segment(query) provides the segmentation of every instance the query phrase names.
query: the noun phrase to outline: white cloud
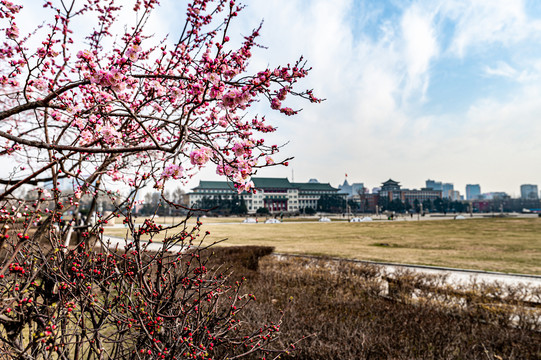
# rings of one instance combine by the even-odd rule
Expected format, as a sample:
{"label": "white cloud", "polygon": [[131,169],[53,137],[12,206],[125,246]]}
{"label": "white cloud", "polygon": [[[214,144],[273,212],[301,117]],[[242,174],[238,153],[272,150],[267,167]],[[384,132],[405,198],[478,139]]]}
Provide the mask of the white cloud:
{"label": "white cloud", "polygon": [[517,75],[517,70],[512,67],[507,63],[502,61],[501,61],[494,67],[486,66],[485,68],[485,72],[487,75],[494,76],[498,76],[510,78],[515,78]]}
{"label": "white cloud", "polygon": [[518,0],[514,1],[502,0],[487,0],[459,1],[447,1],[443,3],[442,12],[456,23],[454,37],[449,50],[460,57],[466,56],[468,51],[482,51],[483,47],[495,44],[506,46],[532,37],[538,37],[538,33],[541,28],[541,21],[529,19],[526,13],[524,1]]}
{"label": "white cloud", "polygon": [[525,86],[537,83],[541,78],[541,61],[537,59],[523,59],[517,65],[513,66],[504,61],[498,61],[495,66],[484,66],[484,73],[486,76],[498,78],[504,78],[511,81],[522,84]]}
{"label": "white cloud", "polygon": [[423,98],[429,83],[429,75],[428,71],[431,60],[439,54],[438,46],[432,22],[433,15],[417,6],[413,6],[406,10],[402,18],[401,27],[403,35],[404,48],[408,78],[408,84],[405,90],[406,97],[410,91],[419,87]]}

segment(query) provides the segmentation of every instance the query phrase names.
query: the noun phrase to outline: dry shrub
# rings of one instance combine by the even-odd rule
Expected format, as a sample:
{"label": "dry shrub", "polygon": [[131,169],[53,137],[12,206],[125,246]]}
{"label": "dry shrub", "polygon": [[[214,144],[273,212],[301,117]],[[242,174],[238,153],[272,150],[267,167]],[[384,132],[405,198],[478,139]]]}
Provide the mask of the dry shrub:
{"label": "dry shrub", "polygon": [[[507,288],[476,284],[471,289],[444,286],[443,278],[417,275],[408,272],[394,275],[399,287],[398,296],[390,296],[380,267],[349,262],[273,256],[262,258],[258,272],[249,272],[246,290],[257,294],[257,302],[243,313],[242,320],[249,322],[269,321],[278,309],[285,313],[280,340],[284,346],[304,337],[296,346],[296,350],[281,358],[300,359],[541,359],[541,341],[539,308],[531,308],[532,303],[525,302],[525,292],[518,286]],[[241,267],[237,267],[238,271],[246,271]],[[215,253],[223,250],[214,249]],[[405,294],[416,294],[409,297]]]}
{"label": "dry shrub", "polygon": [[201,255],[209,257],[209,265],[221,265],[225,264],[229,266],[233,266],[237,269],[236,273],[241,273],[243,272],[238,270],[258,271],[259,259],[264,256],[269,255],[273,252],[274,248],[267,246],[233,246],[229,247],[213,247],[203,251]]}

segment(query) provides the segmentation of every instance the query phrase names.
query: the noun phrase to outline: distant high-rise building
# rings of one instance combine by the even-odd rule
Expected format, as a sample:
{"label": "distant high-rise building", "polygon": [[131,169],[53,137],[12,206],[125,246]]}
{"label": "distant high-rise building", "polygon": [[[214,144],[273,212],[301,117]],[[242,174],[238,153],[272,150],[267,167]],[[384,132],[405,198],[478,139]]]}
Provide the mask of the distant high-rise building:
{"label": "distant high-rise building", "polygon": [[442,194],[443,198],[447,198],[449,199],[453,197],[454,185],[451,183],[443,183],[442,186]]}
{"label": "distant high-rise building", "polygon": [[352,191],[354,195],[361,193],[364,191],[365,191],[364,183],[354,183],[350,186],[352,187]]}
{"label": "distant high-rise building", "polygon": [[521,198],[527,200],[535,200],[539,199],[538,187],[537,185],[529,184],[523,184],[525,185],[521,185],[520,190],[521,188]]}
{"label": "distant high-rise building", "polygon": [[479,198],[485,200],[494,200],[498,199],[502,200],[510,197],[509,196],[507,193],[503,192],[491,192],[487,193],[481,194]]}
{"label": "distant high-rise building", "polygon": [[449,199],[452,201],[461,201],[462,199],[461,195],[460,195],[459,191],[454,190],[450,190],[449,193]]}
{"label": "distant high-rise building", "polygon": [[442,191],[442,197],[445,198],[451,198],[453,197],[454,185],[451,183],[442,183],[441,181],[429,180],[431,179],[427,180],[426,179],[425,185],[426,183],[426,189],[431,189],[437,191]]}
{"label": "distant high-rise building", "polygon": [[364,188],[364,184],[362,183],[354,183],[350,185],[346,179],[343,184],[338,186],[342,193],[345,193],[349,195],[347,196],[353,196],[358,195],[360,191]]}
{"label": "distant high-rise building", "polygon": [[474,200],[479,198],[481,194],[481,189],[479,184],[469,184],[467,185],[466,186],[466,199],[469,200]]}
{"label": "distant high-rise building", "polygon": [[442,191],[443,189],[443,185],[441,181],[429,180],[431,179],[427,180],[426,180],[425,184],[427,189],[438,190]]}

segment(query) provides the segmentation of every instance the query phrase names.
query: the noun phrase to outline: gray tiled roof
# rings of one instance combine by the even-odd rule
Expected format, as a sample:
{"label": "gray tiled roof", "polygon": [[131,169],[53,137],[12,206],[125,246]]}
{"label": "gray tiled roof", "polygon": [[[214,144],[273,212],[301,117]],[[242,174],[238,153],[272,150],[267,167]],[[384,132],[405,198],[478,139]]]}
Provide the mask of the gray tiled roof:
{"label": "gray tiled roof", "polygon": [[287,178],[265,178],[253,177],[252,180],[253,181],[256,188],[262,188],[260,189],[268,188],[291,189],[295,188],[295,187],[292,183],[291,184]]}
{"label": "gray tiled roof", "polygon": [[[252,180],[254,183],[256,189],[297,189],[302,192],[319,191],[339,191],[328,183],[292,183],[286,178],[273,178],[253,177]],[[234,185],[230,182],[224,181],[207,181],[201,180],[198,186],[192,190],[228,190],[235,191]]]}
{"label": "gray tiled roof", "polygon": [[294,183],[295,187],[299,189],[301,191],[338,191],[338,189],[334,188],[328,183]]}
{"label": "gray tiled roof", "polygon": [[199,185],[193,189],[209,189],[226,190],[230,190],[234,191],[235,189],[232,183],[231,182],[221,181],[207,181],[201,180]]}

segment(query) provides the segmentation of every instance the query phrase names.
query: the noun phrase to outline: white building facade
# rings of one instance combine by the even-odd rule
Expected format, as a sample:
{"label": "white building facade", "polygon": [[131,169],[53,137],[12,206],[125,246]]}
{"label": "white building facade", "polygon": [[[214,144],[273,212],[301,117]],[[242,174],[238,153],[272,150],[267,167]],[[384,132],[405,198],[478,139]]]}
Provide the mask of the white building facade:
{"label": "white building facade", "polygon": [[338,194],[339,189],[334,188],[329,184],[311,182],[305,183],[292,183],[286,178],[260,178],[254,177],[252,180],[257,193],[245,193],[238,194],[232,183],[224,181],[203,181],[188,194],[190,207],[195,208],[205,199],[214,199],[231,200],[237,197],[243,199],[249,214],[254,213],[260,208],[264,208],[268,209],[270,213],[296,213],[307,207],[316,209],[318,201],[322,195],[332,195],[345,196],[345,194]]}

